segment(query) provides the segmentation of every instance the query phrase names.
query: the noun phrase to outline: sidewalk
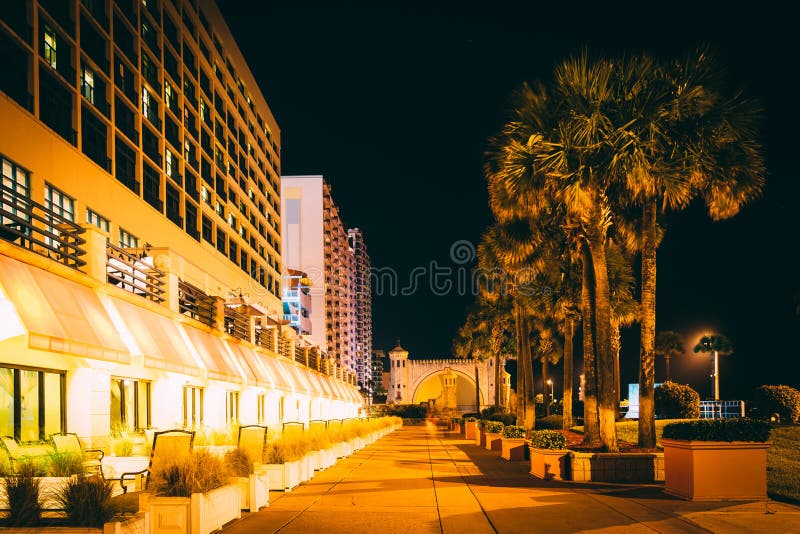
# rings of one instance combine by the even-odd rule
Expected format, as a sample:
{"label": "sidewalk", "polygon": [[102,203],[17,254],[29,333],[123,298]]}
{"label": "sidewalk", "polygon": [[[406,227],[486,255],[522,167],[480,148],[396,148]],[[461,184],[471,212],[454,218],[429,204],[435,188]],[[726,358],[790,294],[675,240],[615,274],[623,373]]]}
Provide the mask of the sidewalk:
{"label": "sidewalk", "polygon": [[271,492],[271,505],[254,514],[248,514],[225,529],[223,534],[268,533],[435,533],[600,532],[653,533],[735,532],[770,533],[800,532],[800,507],[774,502],[738,503],[734,502],[692,503],[665,496],[659,484],[650,486],[544,482],[529,475],[527,462],[507,462],[494,453],[479,448],[470,441],[454,438],[432,427],[401,428],[316,476],[290,493]]}

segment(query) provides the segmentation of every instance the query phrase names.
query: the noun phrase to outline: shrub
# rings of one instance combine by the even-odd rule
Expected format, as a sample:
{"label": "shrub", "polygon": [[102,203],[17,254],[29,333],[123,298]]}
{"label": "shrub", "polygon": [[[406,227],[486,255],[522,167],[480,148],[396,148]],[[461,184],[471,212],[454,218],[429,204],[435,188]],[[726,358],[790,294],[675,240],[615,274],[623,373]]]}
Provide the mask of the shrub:
{"label": "shrub", "polygon": [[254,472],[254,465],[252,460],[248,454],[243,450],[237,447],[238,448],[226,452],[224,458],[226,464],[233,475],[239,477],[247,477]]}
{"label": "shrub", "polygon": [[777,414],[780,418],[780,422],[796,424],[800,418],[800,391],[789,386],[781,385],[762,385],[755,389],[752,402],[753,415],[762,419],[769,419],[773,414]]}
{"label": "shrub", "polygon": [[566,437],[561,433],[551,430],[539,430],[531,432],[531,447],[540,449],[555,450],[563,450],[566,446]]}
{"label": "shrub", "polygon": [[473,418],[473,420],[477,420],[480,418],[480,414],[478,413],[464,413],[463,416],[464,419]]}
{"label": "shrub", "polygon": [[488,420],[484,419],[478,419],[477,423],[477,427],[481,430],[484,430],[485,432],[486,425],[488,422]]}
{"label": "shrub", "polygon": [[502,434],[503,438],[525,438],[526,430],[524,426],[510,425],[503,428]]}
{"label": "shrub", "polygon": [[517,420],[516,414],[508,413],[495,413],[488,416],[488,419],[492,421],[499,421],[506,425],[515,425]]}
{"label": "shrub", "polygon": [[67,482],[55,493],[55,499],[66,514],[68,526],[102,528],[117,512],[116,507],[111,503],[112,483],[99,476],[86,477],[80,476]]}
{"label": "shrub", "polygon": [[668,439],[706,441],[724,441],[728,442],[737,441],[765,442],[769,439],[770,427],[767,422],[750,419],[718,419],[716,420],[701,420],[672,423],[665,425],[662,437]]}
{"label": "shrub", "polygon": [[61,453],[53,451],[49,455],[49,461],[47,471],[48,476],[57,477],[69,477],[73,475],[85,475],[85,469],[82,458],[77,454],[66,452]]}
{"label": "shrub", "polygon": [[486,433],[498,434],[502,432],[505,425],[499,421],[494,421],[488,420],[490,421],[486,421],[485,428]]}
{"label": "shrub", "polygon": [[537,429],[544,430],[557,430],[562,428],[562,415],[550,415],[552,416],[536,419],[535,426]]}
{"label": "shrub", "polygon": [[43,477],[47,476],[49,467],[48,462],[45,458],[39,457],[37,458],[25,457],[17,462],[16,473],[21,476],[26,477]]}
{"label": "shrub", "polygon": [[171,462],[155,470],[151,474],[150,485],[156,495],[188,497],[193,493],[204,493],[227,484],[230,474],[226,464],[221,457],[206,451],[199,450],[191,453],[187,458]]}
{"label": "shrub", "polygon": [[654,393],[655,401],[655,411],[660,417],[672,419],[689,419],[698,418],[700,414],[699,406],[700,402],[699,394],[689,386],[667,381],[656,388]]}
{"label": "shrub", "polygon": [[387,414],[389,415],[401,417],[405,419],[423,419],[427,417],[427,407],[423,405],[416,405],[411,404],[407,405],[394,405],[387,410]]}
{"label": "shrub", "polygon": [[33,526],[39,523],[42,510],[39,500],[41,488],[41,481],[30,476],[22,475],[12,475],[4,479],[9,512],[6,517],[5,524],[12,527]]}

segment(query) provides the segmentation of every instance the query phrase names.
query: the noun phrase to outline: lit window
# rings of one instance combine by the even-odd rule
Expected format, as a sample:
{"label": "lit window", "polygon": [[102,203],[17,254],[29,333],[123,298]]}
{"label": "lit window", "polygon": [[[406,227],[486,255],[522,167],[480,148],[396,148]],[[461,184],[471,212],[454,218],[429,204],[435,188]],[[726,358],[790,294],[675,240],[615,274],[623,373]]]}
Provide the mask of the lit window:
{"label": "lit window", "polygon": [[201,426],[204,420],[203,413],[203,388],[192,386],[185,386],[183,389],[183,426],[189,428],[195,428]]}
{"label": "lit window", "polygon": [[56,57],[56,52],[57,42],[55,32],[49,26],[45,25],[44,30],[44,54],[45,60],[51,67],[56,68],[57,64]]}
{"label": "lit window", "polygon": [[164,95],[165,103],[166,107],[173,108],[173,100],[175,97],[173,88],[169,82],[165,80]]}
{"label": "lit window", "polygon": [[234,214],[228,214],[228,218],[227,219],[228,223],[231,227],[235,229],[236,227],[236,221],[234,216],[232,215]]}
{"label": "lit window", "polygon": [[[28,172],[10,161],[0,157],[0,161],[2,164],[2,184],[4,188],[2,196],[4,200],[2,210],[5,214],[9,214],[14,215],[29,222],[31,217],[23,212],[18,212],[19,209],[27,204],[25,199],[29,198],[29,189]],[[18,222],[4,216],[0,218],[0,223],[5,224],[12,224]]]}
{"label": "lit window", "polygon": [[173,176],[173,172],[175,164],[174,159],[172,152],[168,148],[165,151],[165,171],[168,176]]}
{"label": "lit window", "polygon": [[81,88],[83,96],[91,103],[95,103],[94,96],[94,74],[92,70],[84,66],[83,65],[82,70],[81,82],[82,84]]}
{"label": "lit window", "polygon": [[65,373],[31,369],[24,369],[8,367],[0,367],[0,418],[0,432],[5,436],[14,436],[17,440],[26,442],[45,440],[50,435],[64,431],[65,413],[64,414]]}
{"label": "lit window", "polygon": [[200,111],[201,117],[204,122],[208,120],[208,107],[204,99],[200,99]]}
{"label": "lit window", "polygon": [[191,153],[192,144],[187,140],[186,139],[184,142],[184,156],[186,160],[190,162],[192,160]]}
{"label": "lit window", "polygon": [[226,397],[226,424],[233,424],[238,423],[239,417],[239,392],[235,391],[228,391]]}
{"label": "lit window", "polygon": [[210,200],[210,194],[208,190],[205,185],[201,185],[201,198],[203,201],[208,203]]}
{"label": "lit window", "polygon": [[[56,236],[60,235],[57,226],[67,221],[74,222],[74,200],[59,190],[46,183],[45,188],[45,194],[46,206],[51,212],[48,216],[48,220],[50,224],[48,227],[48,231]],[[48,236],[45,241],[53,247],[57,244],[54,239]]]}
{"label": "lit window", "polygon": [[215,212],[219,215],[224,218],[224,211],[225,213],[224,206],[218,201],[217,200],[215,208]]}
{"label": "lit window", "polygon": [[109,221],[95,212],[90,209],[87,209],[87,223],[92,224],[96,226],[105,232],[109,232],[110,228]]}
{"label": "lit window", "polygon": [[136,430],[149,427],[151,420],[151,401],[150,382],[131,379],[119,379],[115,378],[111,380],[110,403],[110,421],[112,429]]}
{"label": "lit window", "polygon": [[119,231],[119,246],[123,248],[139,248],[139,238],[120,228]]}
{"label": "lit window", "polygon": [[262,394],[257,396],[256,403],[257,401],[257,419],[258,423],[263,425],[266,421],[266,395]]}
{"label": "lit window", "polygon": [[152,115],[150,109],[150,95],[147,89],[143,87],[142,90],[142,106],[143,114],[147,119],[152,119]]}

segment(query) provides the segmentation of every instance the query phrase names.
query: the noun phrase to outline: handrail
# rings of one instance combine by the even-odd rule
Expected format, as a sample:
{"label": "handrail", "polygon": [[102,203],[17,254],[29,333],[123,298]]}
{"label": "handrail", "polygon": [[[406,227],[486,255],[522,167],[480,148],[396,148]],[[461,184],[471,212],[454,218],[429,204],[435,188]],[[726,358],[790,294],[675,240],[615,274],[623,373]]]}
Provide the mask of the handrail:
{"label": "handrail", "polygon": [[195,319],[209,326],[214,326],[215,316],[215,301],[214,297],[208,295],[198,288],[179,279],[178,284],[179,306],[179,312]]}
{"label": "handrail", "polygon": [[107,242],[106,247],[107,262],[106,267],[107,281],[116,285],[127,291],[141,296],[156,303],[162,303],[165,299],[164,294],[166,293],[164,277],[167,274],[144,260],[144,251],[140,256]]}
{"label": "handrail", "polygon": [[230,335],[238,339],[247,340],[249,339],[249,318],[245,315],[236,311],[235,309],[229,306],[225,306],[224,313],[224,317],[225,331]]}

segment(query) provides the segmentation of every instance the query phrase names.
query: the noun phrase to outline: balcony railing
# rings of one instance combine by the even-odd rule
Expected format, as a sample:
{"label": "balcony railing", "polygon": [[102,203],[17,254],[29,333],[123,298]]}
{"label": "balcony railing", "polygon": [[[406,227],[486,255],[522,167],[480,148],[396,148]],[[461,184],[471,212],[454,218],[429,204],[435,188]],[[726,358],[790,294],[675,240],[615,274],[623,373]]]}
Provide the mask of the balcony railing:
{"label": "balcony railing", "polygon": [[213,326],[215,317],[215,299],[194,286],[183,281],[179,281],[178,285],[179,295],[179,309],[180,313],[193,318],[209,326]]}
{"label": "balcony railing", "polygon": [[86,253],[83,247],[85,241],[80,235],[85,231],[78,225],[14,189],[0,184],[1,199],[0,210],[0,239],[9,241],[43,256],[48,257],[77,270],[81,270],[86,263],[81,257]]}
{"label": "balcony railing", "polygon": [[107,242],[106,247],[107,262],[106,271],[108,282],[116,285],[127,291],[157,303],[162,303],[165,299],[165,273],[151,265],[152,260],[145,258],[144,250],[139,253],[132,252]]}
{"label": "balcony railing", "polygon": [[283,337],[284,336],[279,336],[278,345],[278,353],[282,356],[291,359],[291,340]]}
{"label": "balcony railing", "polygon": [[238,339],[247,340],[249,339],[249,320],[248,316],[238,312],[233,308],[226,305],[224,313],[224,319],[225,331],[230,335]]}
{"label": "balcony railing", "polygon": [[262,326],[263,325],[256,325],[254,335],[255,333],[255,343],[271,351],[275,352],[275,346],[274,339],[273,330]]}

